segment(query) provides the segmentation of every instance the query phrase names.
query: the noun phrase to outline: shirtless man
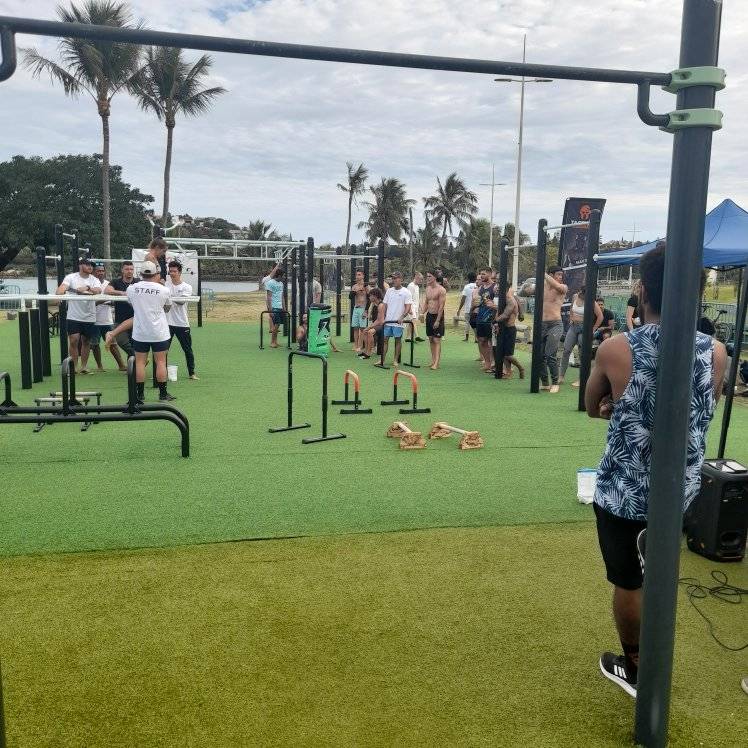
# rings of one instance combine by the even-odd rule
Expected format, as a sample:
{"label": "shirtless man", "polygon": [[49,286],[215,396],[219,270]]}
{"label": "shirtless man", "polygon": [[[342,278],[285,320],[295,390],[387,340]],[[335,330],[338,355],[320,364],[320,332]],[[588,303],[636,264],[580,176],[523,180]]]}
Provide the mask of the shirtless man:
{"label": "shirtless man", "polygon": [[[542,389],[548,390],[552,393],[559,393],[559,384],[558,349],[563,332],[563,324],[561,318],[561,308],[569,289],[563,282],[563,270],[557,265],[549,268],[545,276],[542,327],[542,341],[541,345],[542,355],[541,375]],[[548,376],[550,371],[550,387]]]}
{"label": "shirtless man", "polygon": [[512,364],[518,369],[520,379],[524,379],[525,371],[514,355],[516,340],[516,322],[519,312],[519,303],[514,294],[513,288],[507,288],[505,309],[497,319],[499,326],[504,325],[501,329],[502,339],[500,343],[500,348],[503,354],[503,378],[512,378]]}
{"label": "shirtless man", "polygon": [[473,293],[471,310],[476,313],[476,333],[482,366],[485,372],[491,372],[494,364],[492,345],[492,326],[496,313],[496,306],[493,300],[497,293],[496,286],[490,282],[491,270],[487,268],[481,271],[479,275],[479,282]]}
{"label": "shirtless man", "polygon": [[444,319],[444,311],[446,299],[446,289],[438,282],[434,270],[426,273],[426,333],[430,343],[432,360],[430,369],[435,371],[439,367],[441,352],[441,342],[445,332]]}
{"label": "shirtless man", "polygon": [[167,273],[166,266],[166,258],[167,244],[163,238],[155,238],[149,243],[148,251],[144,257],[144,261],[150,261],[157,265],[160,269],[160,275],[152,280],[164,284]]}
{"label": "shirtless man", "polygon": [[367,294],[367,288],[365,283],[363,270],[358,269],[355,273],[355,282],[351,288],[349,297],[353,305],[351,321],[351,328],[353,329],[354,341],[354,351],[358,354],[363,352],[365,344],[363,330],[366,326],[365,318],[366,314]]}

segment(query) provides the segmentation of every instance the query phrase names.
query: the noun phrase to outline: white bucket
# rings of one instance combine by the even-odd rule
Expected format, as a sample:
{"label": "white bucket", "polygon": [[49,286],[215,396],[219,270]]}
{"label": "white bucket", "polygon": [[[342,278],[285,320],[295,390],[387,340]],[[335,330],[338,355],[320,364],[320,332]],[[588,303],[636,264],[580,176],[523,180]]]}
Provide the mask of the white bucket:
{"label": "white bucket", "polygon": [[176,382],[178,378],[178,365],[167,365],[167,371],[168,381]]}
{"label": "white bucket", "polygon": [[597,470],[592,468],[582,468],[577,471],[577,497],[579,502],[583,504],[592,504],[596,485]]}

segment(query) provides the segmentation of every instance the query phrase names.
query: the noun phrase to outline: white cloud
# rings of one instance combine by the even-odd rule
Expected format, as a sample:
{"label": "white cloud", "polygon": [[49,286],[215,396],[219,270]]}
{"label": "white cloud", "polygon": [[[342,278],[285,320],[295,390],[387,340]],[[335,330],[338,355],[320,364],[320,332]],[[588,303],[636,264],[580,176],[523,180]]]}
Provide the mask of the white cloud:
{"label": "white cloud", "polygon": [[[519,87],[494,83],[484,76],[216,54],[214,80],[230,90],[205,117],[177,123],[171,201],[174,211],[225,216],[241,223],[260,216],[296,236],[314,235],[318,243],[343,240],[346,198],[334,186],[345,174],[345,160],[365,162],[374,177],[395,176],[405,182],[412,198],[431,193],[436,178],[457,170],[480,195],[482,214],[488,214],[490,190],[477,184],[489,180],[493,160],[498,181],[510,183],[496,189],[496,222],[513,220]],[[594,4],[572,0],[473,0],[457,4],[439,0],[404,3],[399,0],[272,0],[244,2],[137,0],[131,7],[154,29],[279,41],[491,59],[521,59],[522,33],[528,32],[528,61],[666,71],[678,66],[680,4],[670,0],[599,0]],[[522,228],[532,236],[538,217],[559,220],[565,196],[581,194],[608,198],[602,233],[607,237],[619,237],[635,223],[647,237],[659,236],[665,228],[672,137],[641,124],[636,115],[634,87],[560,81],[526,88]],[[100,151],[100,124],[91,101],[72,102],[46,80],[34,81],[22,70],[0,87],[0,125],[4,133],[0,156]],[[748,207],[748,190],[741,165],[747,142],[741,116],[748,113],[744,91],[748,77],[741,42],[748,31],[748,17],[741,3],[727,3],[723,20],[721,63],[728,71],[728,88],[718,98],[727,126],[714,136],[710,206],[728,196]],[[123,166],[126,179],[152,195],[161,195],[164,129],[124,95],[113,102],[112,159]],[[53,18],[56,3],[44,0],[0,0],[0,14]],[[20,37],[18,43],[54,52],[54,40]],[[673,97],[656,91],[652,105],[656,112],[673,108]]]}

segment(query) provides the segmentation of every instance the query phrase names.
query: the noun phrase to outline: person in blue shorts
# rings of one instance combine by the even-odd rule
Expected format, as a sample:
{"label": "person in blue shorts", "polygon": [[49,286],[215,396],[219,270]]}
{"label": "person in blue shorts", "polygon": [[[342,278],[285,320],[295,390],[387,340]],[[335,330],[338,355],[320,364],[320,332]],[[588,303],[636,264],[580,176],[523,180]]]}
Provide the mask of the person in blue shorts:
{"label": "person in blue shorts", "polygon": [[271,342],[270,347],[275,348],[279,348],[277,338],[280,325],[283,321],[286,310],[284,295],[283,270],[280,264],[276,264],[269,274],[262,279],[262,284],[266,291],[266,298],[267,308],[270,313],[270,322]]}
{"label": "person in blue shorts", "polygon": [[384,317],[384,336],[381,363],[383,364],[387,354],[389,338],[394,338],[395,344],[394,363],[399,364],[401,360],[401,351],[404,326],[404,318],[411,312],[412,298],[408,289],[402,286],[403,277],[401,272],[395,271],[392,275],[393,284],[385,293],[383,304],[385,308]]}
{"label": "person in blue shorts", "polygon": [[355,273],[355,281],[351,288],[349,296],[352,305],[351,326],[353,333],[354,351],[359,355],[363,352],[365,345],[365,340],[363,332],[367,325],[366,318],[367,288],[364,279],[364,271],[359,269]]}

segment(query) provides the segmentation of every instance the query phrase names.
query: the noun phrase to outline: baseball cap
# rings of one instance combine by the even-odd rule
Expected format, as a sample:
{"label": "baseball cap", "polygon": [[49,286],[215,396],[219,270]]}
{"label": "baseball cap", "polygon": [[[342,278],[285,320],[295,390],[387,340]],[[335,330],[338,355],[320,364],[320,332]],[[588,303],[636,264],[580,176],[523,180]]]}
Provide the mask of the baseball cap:
{"label": "baseball cap", "polygon": [[151,261],[144,261],[141,266],[140,271],[140,276],[149,276],[158,275],[160,271],[159,267]]}
{"label": "baseball cap", "polygon": [[93,266],[93,262],[91,260],[88,256],[83,256],[79,258],[78,262],[79,266],[81,264],[86,264],[92,266]]}
{"label": "baseball cap", "polygon": [[102,262],[101,261],[93,263],[95,268],[104,268],[105,266],[106,265]]}

